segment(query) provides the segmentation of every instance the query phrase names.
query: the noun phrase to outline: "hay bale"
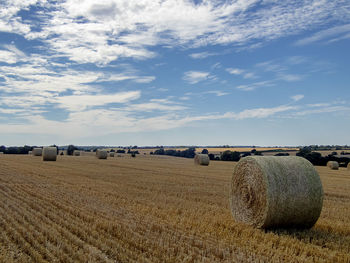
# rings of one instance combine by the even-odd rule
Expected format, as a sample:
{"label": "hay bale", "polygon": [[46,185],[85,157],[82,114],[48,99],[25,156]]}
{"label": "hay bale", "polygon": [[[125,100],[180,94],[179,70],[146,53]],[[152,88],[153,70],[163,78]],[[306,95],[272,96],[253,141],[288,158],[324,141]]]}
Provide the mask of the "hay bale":
{"label": "hay bale", "polygon": [[115,153],[114,152],[110,152],[109,155],[110,157],[114,157],[115,155]]}
{"label": "hay bale", "polygon": [[317,172],[311,163],[304,158],[293,156],[284,157],[264,156],[250,156],[241,159],[237,164],[234,170],[231,183],[230,199],[231,211],[235,220],[260,228],[287,227],[295,227],[310,228],[315,224],[319,217],[322,209],[323,199],[323,190],[321,181]]}
{"label": "hay bale", "polygon": [[328,167],[333,170],[338,170],[339,168],[339,163],[336,161],[328,161],[327,164]]}
{"label": "hay bale", "polygon": [[28,155],[32,155],[32,151],[28,151]]}
{"label": "hay bale", "polygon": [[55,147],[44,147],[42,151],[43,162],[44,161],[56,161],[57,157],[57,148]]}
{"label": "hay bale", "polygon": [[80,156],[81,154],[81,152],[77,150],[74,150],[73,152],[73,156]]}
{"label": "hay bale", "polygon": [[4,154],[4,152],[0,152],[0,155]]}
{"label": "hay bale", "polygon": [[206,154],[196,154],[194,158],[194,163],[197,165],[203,165],[208,166],[210,161],[209,156]]}
{"label": "hay bale", "polygon": [[350,161],[347,165],[347,170],[350,171]]}
{"label": "hay bale", "polygon": [[98,150],[97,152],[96,150],[96,155],[98,159],[107,159],[108,154],[106,150]]}
{"label": "hay bale", "polygon": [[33,148],[32,152],[33,156],[42,156],[42,153],[43,149],[41,148]]}

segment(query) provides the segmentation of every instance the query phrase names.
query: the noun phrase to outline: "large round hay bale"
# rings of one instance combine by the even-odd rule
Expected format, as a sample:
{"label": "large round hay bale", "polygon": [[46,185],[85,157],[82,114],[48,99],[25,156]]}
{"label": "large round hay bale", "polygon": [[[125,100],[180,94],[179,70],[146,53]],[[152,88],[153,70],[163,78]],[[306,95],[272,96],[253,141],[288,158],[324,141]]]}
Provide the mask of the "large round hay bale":
{"label": "large round hay bale", "polygon": [[28,155],[32,155],[32,151],[28,151]]}
{"label": "large round hay bale", "polygon": [[42,156],[42,153],[43,149],[41,148],[33,148],[32,152],[33,156]]}
{"label": "large round hay bale", "polygon": [[110,157],[114,157],[115,155],[115,153],[114,152],[110,152],[109,155]]}
{"label": "large round hay bale", "polygon": [[55,147],[44,147],[42,153],[43,161],[56,161],[57,155],[57,148]]}
{"label": "large round hay bale", "polygon": [[96,155],[98,159],[107,159],[108,154],[106,150],[98,150],[97,152],[96,150]]}
{"label": "large round hay bale", "polygon": [[310,228],[315,224],[319,217],[322,209],[323,199],[323,190],[321,181],[317,172],[311,163],[307,160],[303,158],[294,156],[283,157],[265,156],[250,156],[241,159],[235,167],[231,182],[230,201],[232,215],[238,221],[260,228],[289,227],[295,227]]}
{"label": "large round hay bale", "polygon": [[209,156],[206,154],[196,154],[194,158],[194,163],[197,165],[203,165],[208,166],[210,161]]}
{"label": "large round hay bale", "polygon": [[339,163],[336,161],[328,161],[327,164],[328,167],[333,170],[338,170],[339,168]]}
{"label": "large round hay bale", "polygon": [[80,156],[81,154],[81,152],[77,150],[74,150],[73,152],[73,156]]}

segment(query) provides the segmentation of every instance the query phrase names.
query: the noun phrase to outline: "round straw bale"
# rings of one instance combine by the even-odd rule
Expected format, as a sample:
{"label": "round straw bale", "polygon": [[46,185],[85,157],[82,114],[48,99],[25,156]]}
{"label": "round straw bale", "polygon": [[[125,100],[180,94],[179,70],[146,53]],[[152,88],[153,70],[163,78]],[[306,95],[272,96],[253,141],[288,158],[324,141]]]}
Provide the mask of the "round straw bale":
{"label": "round straw bale", "polygon": [[235,220],[260,228],[291,227],[311,228],[315,224],[319,217],[322,209],[323,199],[323,190],[321,181],[317,172],[311,163],[307,160],[303,158],[294,156],[283,157],[265,156],[250,156],[241,159],[237,164],[234,170],[231,183],[230,199],[231,211]]}
{"label": "round straw bale", "polygon": [[42,153],[43,149],[41,148],[33,148],[32,152],[33,156],[42,156]]}
{"label": "round straw bale", "polygon": [[57,148],[55,147],[44,147],[42,152],[43,160],[44,161],[56,161],[57,155]]}
{"label": "round straw bale", "polygon": [[333,170],[338,170],[339,168],[339,163],[336,161],[328,161],[327,164],[328,167]]}
{"label": "round straw bale", "polygon": [[114,152],[110,152],[109,155],[110,157],[114,157],[115,155],[115,153]]}
{"label": "round straw bale", "polygon": [[196,154],[194,158],[194,163],[197,165],[203,165],[208,166],[210,161],[209,156],[206,154]]}
{"label": "round straw bale", "polygon": [[32,151],[28,151],[28,155],[32,155]]}
{"label": "round straw bale", "polygon": [[77,150],[74,150],[73,152],[73,156],[80,156],[81,154],[81,152]]}
{"label": "round straw bale", "polygon": [[98,150],[97,152],[96,150],[96,155],[98,159],[107,159],[108,154],[106,150]]}
{"label": "round straw bale", "polygon": [[0,152],[0,154],[4,154],[4,152]]}

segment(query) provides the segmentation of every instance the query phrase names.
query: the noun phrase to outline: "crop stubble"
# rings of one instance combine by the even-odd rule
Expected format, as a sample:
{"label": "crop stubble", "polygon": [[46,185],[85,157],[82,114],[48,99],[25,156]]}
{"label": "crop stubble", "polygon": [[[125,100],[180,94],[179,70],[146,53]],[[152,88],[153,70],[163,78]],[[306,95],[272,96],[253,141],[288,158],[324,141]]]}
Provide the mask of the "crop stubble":
{"label": "crop stubble", "polygon": [[338,262],[350,262],[350,174],[344,167],[337,171],[318,166],[325,192],[324,206],[321,216],[315,227],[310,230],[259,230],[235,222],[230,213],[228,197],[230,180],[235,162],[212,162],[209,167],[194,166],[192,159],[158,156],[144,156],[117,158],[99,160],[92,156],[75,157],[59,156],[57,162],[42,162],[40,157],[3,155],[0,160],[0,262],[191,262],[274,261],[307,262],[311,261]]}

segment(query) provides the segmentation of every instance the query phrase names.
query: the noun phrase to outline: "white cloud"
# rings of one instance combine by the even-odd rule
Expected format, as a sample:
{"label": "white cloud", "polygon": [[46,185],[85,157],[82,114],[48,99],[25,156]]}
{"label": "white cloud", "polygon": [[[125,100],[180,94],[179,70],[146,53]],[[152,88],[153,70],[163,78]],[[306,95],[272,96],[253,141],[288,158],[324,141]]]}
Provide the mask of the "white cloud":
{"label": "white cloud", "polygon": [[[35,39],[44,41],[51,50],[70,59],[79,63],[93,63],[104,65],[123,57],[130,57],[138,59],[152,58],[156,55],[149,47],[159,45],[170,47],[178,46],[187,47],[196,47],[221,44],[233,44],[240,48],[247,44],[251,46],[261,45],[262,42],[298,33],[321,24],[325,24],[336,21],[345,22],[349,20],[350,14],[348,5],[341,1],[325,0],[321,3],[317,1],[277,1],[272,4],[268,1],[249,0],[225,1],[208,0],[197,3],[185,0],[146,0],[142,1],[134,0],[110,0],[99,3],[93,0],[70,0],[55,2],[34,0],[30,1],[7,1],[1,5],[0,20],[0,30],[24,35],[27,39]],[[35,4],[39,7],[36,15],[40,18],[35,24],[40,30],[30,31],[32,21],[28,18],[24,21],[18,16],[18,12]],[[347,30],[345,25],[336,27],[332,32],[324,32],[320,35],[304,41],[309,42],[324,36],[333,35],[333,31],[343,32]],[[211,52],[193,53],[193,58],[202,58],[212,54]],[[40,12],[40,7],[45,7],[45,12]]]}
{"label": "white cloud", "polygon": [[201,81],[208,80],[206,79],[212,78],[212,77],[209,72],[195,71],[189,71],[184,73],[183,79],[191,84],[195,84]]}
{"label": "white cloud", "polygon": [[304,98],[304,95],[302,94],[298,94],[293,96],[290,98],[296,102]]}

